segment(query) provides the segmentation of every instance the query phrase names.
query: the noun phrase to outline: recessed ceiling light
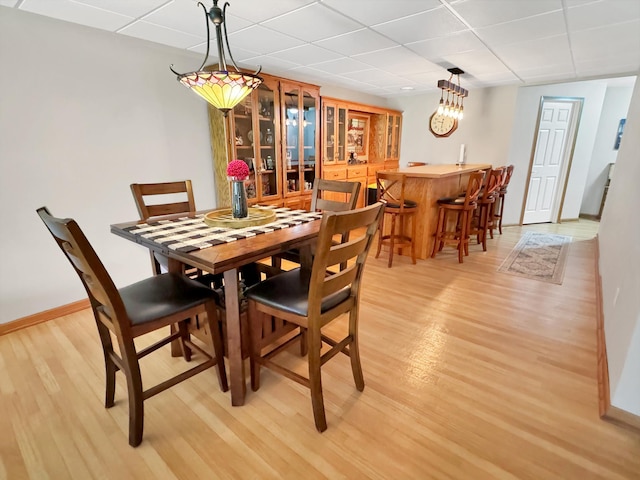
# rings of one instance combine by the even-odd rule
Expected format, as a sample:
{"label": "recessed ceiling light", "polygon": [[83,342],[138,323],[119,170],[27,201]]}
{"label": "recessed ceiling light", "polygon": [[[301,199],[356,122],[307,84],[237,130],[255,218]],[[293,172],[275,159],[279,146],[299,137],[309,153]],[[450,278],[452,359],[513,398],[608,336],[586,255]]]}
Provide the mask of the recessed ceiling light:
{"label": "recessed ceiling light", "polygon": [[410,86],[405,86],[400,88],[402,89],[400,90],[414,90],[414,87]]}

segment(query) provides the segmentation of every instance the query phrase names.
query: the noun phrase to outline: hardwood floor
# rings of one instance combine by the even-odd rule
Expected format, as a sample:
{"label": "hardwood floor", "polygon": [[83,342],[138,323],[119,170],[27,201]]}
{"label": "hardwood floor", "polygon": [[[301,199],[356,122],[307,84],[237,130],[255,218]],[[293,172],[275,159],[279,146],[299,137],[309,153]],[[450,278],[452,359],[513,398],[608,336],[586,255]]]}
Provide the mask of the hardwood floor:
{"label": "hardwood floor", "polygon": [[[473,243],[463,265],[459,264],[453,248],[414,266],[407,257],[397,257],[389,270],[384,256],[369,259],[365,273],[360,316],[360,344],[366,387],[361,394],[354,387],[348,359],[342,355],[323,366],[323,384],[329,429],[321,435],[315,429],[308,390],[263,368],[261,390],[249,393],[244,407],[231,407],[229,394],[220,392],[213,371],[205,372],[145,402],[145,435],[140,448],[128,447],[126,390],[123,377],[118,375],[115,407],[105,411],[103,361],[93,320],[88,309],[0,337],[0,479],[112,479],[324,479],[640,479],[640,435],[599,419],[596,368],[596,342],[594,241],[597,223],[582,220],[565,224],[506,228],[503,235],[489,241],[488,253]],[[526,229],[573,235],[563,285],[555,285],[495,272]],[[148,384],[184,367],[182,358],[171,358],[167,350],[143,359],[143,378]]]}

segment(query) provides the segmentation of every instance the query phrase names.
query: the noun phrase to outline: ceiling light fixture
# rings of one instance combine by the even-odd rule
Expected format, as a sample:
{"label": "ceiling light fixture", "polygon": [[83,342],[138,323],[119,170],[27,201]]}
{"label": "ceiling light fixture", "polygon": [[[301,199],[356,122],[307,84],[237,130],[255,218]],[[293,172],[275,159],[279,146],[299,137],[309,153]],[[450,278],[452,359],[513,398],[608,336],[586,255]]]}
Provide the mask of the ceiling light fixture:
{"label": "ceiling light fixture", "polygon": [[[218,7],[218,0],[213,0],[213,7],[207,12],[206,7],[199,1],[198,5],[204,9],[207,29],[207,48],[203,62],[197,71],[181,74],[175,71],[172,64],[170,68],[177,77],[178,81],[203,98],[226,116],[229,111],[261,84],[263,80],[259,75],[261,68],[253,74],[244,73],[238,68],[229,48],[225,19],[226,8],[230,4],[226,1],[222,9]],[[209,20],[214,24],[215,28],[218,53],[218,70],[210,71],[202,70],[209,56],[210,39]],[[229,72],[226,63],[224,49],[225,44],[228,55],[235,68],[236,72]]]}
{"label": "ceiling light fixture", "polygon": [[[465,73],[464,71],[456,67],[447,69],[451,74],[448,80],[439,80],[437,85],[441,90],[441,97],[437,111],[437,114],[451,117],[457,120],[463,119],[464,112],[463,99],[468,96],[468,91],[460,86],[460,75]],[[445,90],[447,93],[446,103],[443,103]],[[453,82],[454,74],[456,77],[457,83]],[[450,103],[449,99],[451,94],[453,96]]]}

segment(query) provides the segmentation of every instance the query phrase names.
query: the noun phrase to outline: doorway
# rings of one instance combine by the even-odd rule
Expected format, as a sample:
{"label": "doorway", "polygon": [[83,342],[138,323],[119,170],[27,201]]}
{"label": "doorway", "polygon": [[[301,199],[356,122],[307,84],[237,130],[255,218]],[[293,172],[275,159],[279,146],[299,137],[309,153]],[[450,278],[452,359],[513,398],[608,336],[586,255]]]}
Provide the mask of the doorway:
{"label": "doorway", "polygon": [[583,102],[583,98],[552,97],[542,96],[536,128],[536,138],[532,150],[527,186],[520,224],[547,223],[556,223],[560,221],[565,192],[581,114]]}

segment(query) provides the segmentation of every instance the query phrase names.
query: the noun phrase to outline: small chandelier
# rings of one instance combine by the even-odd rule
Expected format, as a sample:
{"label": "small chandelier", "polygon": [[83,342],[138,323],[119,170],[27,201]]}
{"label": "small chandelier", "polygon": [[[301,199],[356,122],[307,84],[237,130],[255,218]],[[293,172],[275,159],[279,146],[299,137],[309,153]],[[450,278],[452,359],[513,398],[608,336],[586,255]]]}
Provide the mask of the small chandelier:
{"label": "small chandelier", "polygon": [[[224,115],[241,101],[262,83],[263,79],[259,75],[261,68],[253,74],[243,73],[238,68],[229,48],[225,19],[225,11],[230,3],[226,2],[221,10],[218,6],[218,0],[213,0],[213,7],[207,12],[206,7],[199,1],[198,5],[204,9],[207,29],[207,48],[204,60],[197,71],[181,74],[177,72],[170,66],[171,71],[176,74],[179,82],[199,95],[216,108],[222,111]],[[202,70],[209,56],[210,39],[209,20],[215,25],[219,64],[218,65],[219,70],[213,71]],[[224,51],[224,46],[226,43],[226,50],[237,72],[228,72]],[[222,33],[224,28],[224,44]]]}
{"label": "small chandelier", "polygon": [[[441,97],[436,114],[451,117],[457,120],[462,120],[464,115],[463,99],[468,96],[468,91],[460,86],[460,75],[466,72],[456,67],[447,69],[451,74],[448,80],[438,80],[438,86],[441,90]],[[457,84],[452,81],[454,75],[456,76]],[[444,96],[446,91],[446,103]]]}

